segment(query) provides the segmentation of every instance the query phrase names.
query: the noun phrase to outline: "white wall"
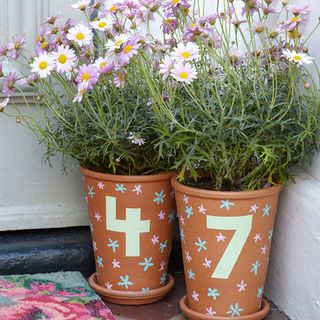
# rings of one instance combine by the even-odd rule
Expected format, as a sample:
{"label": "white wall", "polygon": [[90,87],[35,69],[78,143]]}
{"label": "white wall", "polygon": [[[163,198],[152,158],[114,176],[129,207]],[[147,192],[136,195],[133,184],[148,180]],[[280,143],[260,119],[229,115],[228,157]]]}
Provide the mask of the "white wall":
{"label": "white wall", "polygon": [[[316,155],[312,167],[298,174],[295,184],[289,184],[282,193],[275,229],[266,289],[266,294],[293,320],[320,320],[320,314],[320,155]],[[319,0],[298,0],[297,4],[310,4],[312,8],[308,29],[315,25],[320,14],[319,7]],[[315,57],[316,62],[320,66],[320,32],[319,29],[308,45],[311,55]]]}
{"label": "white wall", "polygon": [[[68,171],[68,175],[62,175],[61,170],[61,164],[60,159],[54,159],[53,169],[41,163],[43,155],[43,147],[38,145],[38,140],[27,129],[15,123],[15,119],[8,118],[0,114],[0,230],[30,229],[75,226],[88,224],[86,208],[82,191],[81,178],[77,170]],[[36,39],[38,27],[44,19],[61,11],[65,16],[79,19],[81,14],[70,8],[70,4],[76,2],[73,0],[0,0],[0,43],[5,43],[14,33],[21,32],[27,34],[27,39],[31,44]],[[24,105],[21,98],[15,98],[15,102],[20,105],[23,111],[27,113],[35,111],[32,107],[30,112]]]}

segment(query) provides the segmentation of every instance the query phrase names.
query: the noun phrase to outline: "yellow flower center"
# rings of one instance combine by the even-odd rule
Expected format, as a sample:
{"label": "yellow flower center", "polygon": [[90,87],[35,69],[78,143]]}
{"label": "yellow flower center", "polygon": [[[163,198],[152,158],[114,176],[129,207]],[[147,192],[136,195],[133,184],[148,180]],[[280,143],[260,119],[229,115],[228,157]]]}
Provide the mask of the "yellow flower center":
{"label": "yellow flower center", "polygon": [[83,40],[84,38],[84,34],[80,32],[78,34],[77,32],[76,39],[79,40]]}
{"label": "yellow flower center", "polygon": [[82,78],[81,76],[82,81],[89,81],[91,76],[90,75],[89,73],[83,73]]}
{"label": "yellow flower center", "polygon": [[181,72],[180,74],[180,78],[183,79],[188,79],[189,75],[187,72]]}
{"label": "yellow flower center", "polygon": [[46,69],[48,65],[46,61],[42,61],[41,63],[40,61],[39,68],[42,70]]}
{"label": "yellow flower center", "polygon": [[61,54],[58,58],[59,63],[64,64],[65,64],[67,60],[67,56],[63,54]]}
{"label": "yellow flower center", "polygon": [[192,23],[191,26],[192,28],[197,26],[197,24],[196,23]]}
{"label": "yellow flower center", "polygon": [[127,54],[131,52],[133,48],[133,46],[132,45],[128,45],[124,48],[124,52]]}
{"label": "yellow flower center", "polygon": [[99,64],[99,68],[101,69],[107,65],[108,64],[104,61]]}
{"label": "yellow flower center", "polygon": [[293,17],[291,20],[291,22],[296,22],[300,21],[300,18],[298,17]]}
{"label": "yellow flower center", "polygon": [[167,18],[166,20],[165,18],[165,23],[168,24],[169,24],[174,20],[171,18]]}
{"label": "yellow flower center", "polygon": [[172,3],[175,5],[180,3],[180,0],[172,0]]}
{"label": "yellow flower center", "polygon": [[98,24],[99,29],[100,28],[104,28],[107,24],[106,22],[102,21]]}
{"label": "yellow flower center", "polygon": [[302,57],[298,55],[294,55],[293,57],[294,61],[296,61],[297,62],[302,60]]}
{"label": "yellow flower center", "polygon": [[115,12],[117,10],[117,6],[115,5],[114,5],[110,7],[109,11],[111,12]]}
{"label": "yellow flower center", "polygon": [[187,52],[183,52],[182,55],[182,57],[186,59],[190,57],[192,55],[190,53],[186,51]]}
{"label": "yellow flower center", "polygon": [[123,82],[125,78],[124,74],[118,74],[120,82]]}

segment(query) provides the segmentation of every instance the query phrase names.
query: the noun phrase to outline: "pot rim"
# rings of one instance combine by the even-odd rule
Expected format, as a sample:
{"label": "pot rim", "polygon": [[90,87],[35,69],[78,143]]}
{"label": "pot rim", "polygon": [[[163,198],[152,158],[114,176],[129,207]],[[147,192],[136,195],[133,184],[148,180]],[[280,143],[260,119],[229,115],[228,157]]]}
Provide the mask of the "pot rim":
{"label": "pot rim", "polygon": [[231,191],[214,191],[202,189],[186,186],[181,183],[177,181],[177,175],[175,175],[171,178],[171,182],[174,189],[179,192],[182,193],[202,198],[208,198],[213,199],[211,198],[222,199],[250,199],[261,198],[275,194],[279,193],[283,189],[283,185],[278,184],[269,188],[257,190],[249,191],[241,191],[237,192]]}
{"label": "pot rim", "polygon": [[124,175],[117,175],[106,173],[97,172],[80,166],[80,172],[84,175],[89,177],[92,178],[103,180],[113,181],[120,182],[153,182],[158,181],[167,180],[174,176],[177,173],[173,171],[171,172],[166,172],[157,174],[147,175],[134,175],[130,176]]}

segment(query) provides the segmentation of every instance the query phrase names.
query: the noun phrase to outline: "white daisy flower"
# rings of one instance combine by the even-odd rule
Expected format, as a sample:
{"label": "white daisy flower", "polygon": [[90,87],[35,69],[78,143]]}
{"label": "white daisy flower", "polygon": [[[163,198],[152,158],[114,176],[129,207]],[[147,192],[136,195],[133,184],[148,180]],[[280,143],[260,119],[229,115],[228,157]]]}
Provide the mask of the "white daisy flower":
{"label": "white daisy flower", "polygon": [[110,39],[108,41],[105,46],[107,50],[112,51],[116,51],[114,50],[120,49],[121,45],[125,43],[130,39],[129,35],[125,34],[121,34],[121,35],[115,37],[114,41]]}
{"label": "white daisy flower", "polygon": [[160,74],[164,75],[163,76],[164,81],[165,80],[170,76],[170,72],[173,68],[174,61],[170,57],[166,56],[163,60],[161,64],[159,65],[160,71],[159,69]]}
{"label": "white daisy flower", "polygon": [[287,58],[290,61],[292,61],[301,66],[301,65],[306,64],[312,64],[314,59],[308,55],[304,53],[300,53],[295,51],[296,50],[291,51],[288,49],[287,49],[283,51],[283,57]]}
{"label": "white daisy flower", "polygon": [[69,46],[60,45],[57,50],[57,51],[52,53],[53,58],[54,57],[56,69],[59,73],[66,73],[64,74],[70,75],[71,71],[75,64],[77,60],[76,55],[74,50],[69,48]]}
{"label": "white daisy flower", "polygon": [[112,0],[108,1],[105,5],[106,11],[107,11],[114,14],[115,13],[117,12],[119,8],[118,9],[117,2],[119,1],[115,0]]}
{"label": "white daisy flower", "polygon": [[72,8],[74,9],[78,9],[84,11],[89,5],[91,1],[89,0],[81,0],[76,3],[71,5]]}
{"label": "white daisy flower", "polygon": [[180,63],[176,64],[172,70],[171,69],[171,74],[176,81],[180,82],[184,82],[188,84],[189,84],[194,81],[197,77],[197,72],[195,68],[191,64],[187,63],[183,64],[181,61]]}
{"label": "white daisy flower", "polygon": [[46,53],[40,53],[38,57],[35,57],[33,61],[30,65],[32,69],[31,70],[32,73],[36,73],[40,78],[45,78],[50,75],[55,66],[54,59],[51,55],[45,52]]}
{"label": "white daisy flower", "polygon": [[185,46],[183,43],[179,43],[177,47],[173,52],[172,54],[172,58],[178,61],[190,61],[195,60],[199,58],[199,48],[197,44],[190,42],[188,42]]}
{"label": "white daisy flower", "polygon": [[90,24],[92,27],[93,28],[98,30],[103,31],[107,30],[109,27],[113,25],[114,21],[113,19],[109,18],[101,18],[103,19],[98,19],[91,22]]}
{"label": "white daisy flower", "polygon": [[92,43],[93,35],[92,30],[88,27],[82,23],[75,25],[74,27],[70,29],[67,35],[67,39],[74,42],[80,46],[81,47],[90,45]]}

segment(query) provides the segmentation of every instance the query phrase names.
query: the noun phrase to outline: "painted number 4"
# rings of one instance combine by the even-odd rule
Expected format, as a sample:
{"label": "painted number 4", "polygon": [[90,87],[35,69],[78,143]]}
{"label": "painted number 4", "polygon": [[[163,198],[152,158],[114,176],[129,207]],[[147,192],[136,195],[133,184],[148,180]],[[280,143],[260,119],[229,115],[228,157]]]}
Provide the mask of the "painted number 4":
{"label": "painted number 4", "polygon": [[120,220],[116,218],[116,198],[114,197],[106,196],[106,229],[112,231],[125,233],[126,247],[126,256],[131,257],[140,256],[140,234],[150,232],[150,220],[141,220],[141,208],[126,208],[126,220]]}
{"label": "painted number 4", "polygon": [[216,216],[207,216],[206,218],[207,228],[211,229],[222,230],[234,230],[236,231],[222,257],[213,273],[211,277],[221,279],[228,279],[236,263],[247,240],[249,235],[252,228],[252,223],[253,215],[247,215],[245,216],[232,217]]}

